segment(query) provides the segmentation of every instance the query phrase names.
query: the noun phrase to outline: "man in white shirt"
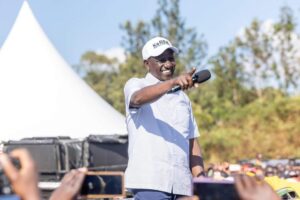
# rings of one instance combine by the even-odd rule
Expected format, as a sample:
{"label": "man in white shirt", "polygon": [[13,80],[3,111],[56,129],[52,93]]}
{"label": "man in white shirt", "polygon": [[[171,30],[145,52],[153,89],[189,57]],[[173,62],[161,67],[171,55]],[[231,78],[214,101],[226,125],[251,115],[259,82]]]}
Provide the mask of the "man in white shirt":
{"label": "man in white shirt", "polygon": [[[175,199],[181,196],[188,196],[192,194],[192,176],[202,176],[204,171],[200,147],[197,140],[199,133],[192,111],[191,103],[188,97],[183,91],[195,86],[192,80],[195,68],[189,72],[173,78],[176,64],[174,54],[179,52],[167,39],[160,37],[155,37],[147,42],[144,46],[142,52],[145,67],[147,68],[148,72],[145,78],[132,78],[128,80],[124,88],[126,111],[126,120],[129,137],[129,159],[128,166],[125,173],[125,186],[133,192],[135,199],[146,200]],[[175,86],[180,86],[181,90],[172,93],[168,92]]]}

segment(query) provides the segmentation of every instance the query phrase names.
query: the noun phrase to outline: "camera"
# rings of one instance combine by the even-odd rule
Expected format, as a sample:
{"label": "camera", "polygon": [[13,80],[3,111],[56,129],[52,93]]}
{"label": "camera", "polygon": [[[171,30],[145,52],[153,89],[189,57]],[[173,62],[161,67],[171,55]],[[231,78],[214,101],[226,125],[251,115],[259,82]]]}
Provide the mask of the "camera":
{"label": "camera", "polygon": [[[5,174],[3,169],[1,165],[0,166],[0,198],[3,195],[10,195],[14,194],[14,193],[9,180],[7,176]],[[10,159],[14,166],[18,169],[22,168],[21,167],[19,160],[15,158],[10,157]]]}
{"label": "camera", "polygon": [[83,197],[91,199],[94,198],[112,198],[121,197],[119,198],[125,197],[124,180],[124,172],[108,171],[90,171],[88,172],[87,172],[84,180],[82,186],[80,194]]}

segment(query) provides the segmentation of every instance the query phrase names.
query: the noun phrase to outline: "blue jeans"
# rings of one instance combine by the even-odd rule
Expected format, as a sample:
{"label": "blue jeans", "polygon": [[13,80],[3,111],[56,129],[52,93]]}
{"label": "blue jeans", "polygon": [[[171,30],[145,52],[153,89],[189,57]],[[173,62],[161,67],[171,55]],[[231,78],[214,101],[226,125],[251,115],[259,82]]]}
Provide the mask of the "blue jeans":
{"label": "blue jeans", "polygon": [[134,200],[176,200],[178,198],[183,197],[183,195],[178,195],[170,193],[155,190],[143,189],[132,189],[132,191],[134,195]]}

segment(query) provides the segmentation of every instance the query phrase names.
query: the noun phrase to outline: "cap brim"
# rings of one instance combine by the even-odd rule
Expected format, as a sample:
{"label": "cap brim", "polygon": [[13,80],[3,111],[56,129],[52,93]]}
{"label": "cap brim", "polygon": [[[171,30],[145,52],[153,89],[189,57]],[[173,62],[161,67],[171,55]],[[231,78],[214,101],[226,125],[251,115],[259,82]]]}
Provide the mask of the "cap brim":
{"label": "cap brim", "polygon": [[174,53],[178,54],[179,50],[175,47],[170,47],[170,50],[171,48],[174,52]]}
{"label": "cap brim", "polygon": [[179,52],[177,48],[175,47],[167,47],[169,48],[162,49],[162,50],[158,52],[157,51],[155,55],[151,55],[151,56],[156,57],[160,55],[168,49],[170,49],[174,51],[174,53],[178,54],[177,53]]}

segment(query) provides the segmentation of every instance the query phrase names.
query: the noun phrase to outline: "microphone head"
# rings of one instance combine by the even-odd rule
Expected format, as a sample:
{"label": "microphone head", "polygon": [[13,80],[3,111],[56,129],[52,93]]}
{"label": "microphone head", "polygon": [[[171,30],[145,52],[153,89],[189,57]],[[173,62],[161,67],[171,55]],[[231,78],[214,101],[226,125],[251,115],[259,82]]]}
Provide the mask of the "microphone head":
{"label": "microphone head", "polygon": [[192,79],[194,83],[201,83],[206,81],[210,79],[211,78],[211,74],[209,70],[202,70],[197,72],[193,75]]}

